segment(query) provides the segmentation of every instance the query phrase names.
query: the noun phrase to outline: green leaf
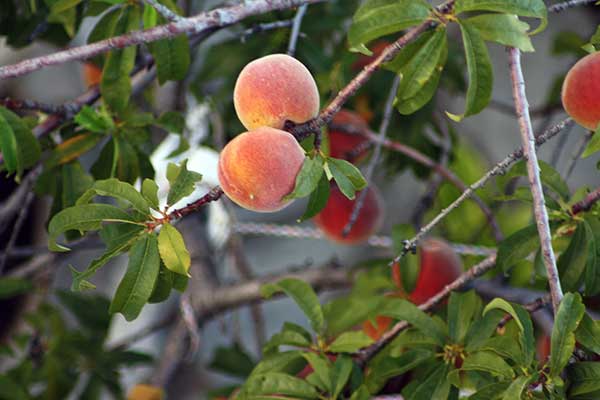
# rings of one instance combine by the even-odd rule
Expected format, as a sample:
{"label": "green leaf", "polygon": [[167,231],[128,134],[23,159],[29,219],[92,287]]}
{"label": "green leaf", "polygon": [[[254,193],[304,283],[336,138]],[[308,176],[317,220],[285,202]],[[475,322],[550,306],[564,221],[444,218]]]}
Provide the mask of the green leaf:
{"label": "green leaf", "polygon": [[[3,152],[8,172],[16,172],[16,179],[19,180],[24,170],[36,164],[40,157],[41,151],[40,145],[28,126],[17,115],[3,107],[0,106],[0,149]],[[8,159],[14,160],[13,169],[9,168],[9,164]]]}
{"label": "green leaf", "polygon": [[600,362],[578,362],[571,365],[567,368],[567,374],[571,384],[569,387],[569,397],[600,391]]}
{"label": "green leaf", "polygon": [[141,193],[136,190],[131,184],[119,181],[118,179],[113,178],[111,179],[96,181],[91,188],[86,191],[77,201],[76,205],[81,205],[89,203],[95,196],[109,196],[117,199],[126,201],[132,205],[134,209],[138,211],[143,215],[149,215],[150,206],[148,202]]}
{"label": "green leaf", "polygon": [[159,303],[165,301],[170,295],[173,285],[173,278],[175,274],[171,271],[166,268],[162,262],[161,264],[158,276],[154,287],[151,295],[148,301],[150,303]]}
{"label": "green leaf", "polygon": [[320,334],[324,332],[325,326],[325,322],[323,312],[318,298],[316,294],[309,284],[301,280],[292,278],[287,278],[275,283],[266,284],[262,286],[261,293],[263,297],[268,298],[278,292],[283,292],[294,300],[309,320],[314,331]]}
{"label": "green leaf", "polygon": [[187,73],[190,63],[190,47],[187,35],[183,34],[171,39],[163,39],[150,44],[150,50],[157,63],[157,73],[160,85],[169,80],[175,81],[184,79]]}
{"label": "green leaf", "polygon": [[338,355],[338,356],[331,371],[331,378],[330,378],[332,385],[331,397],[336,400],[341,393],[349,379],[352,371],[353,365],[352,359],[348,356],[344,355]]}
{"label": "green leaf", "polygon": [[389,379],[407,372],[432,359],[436,355],[429,350],[419,349],[410,349],[403,353],[398,357],[384,357],[379,360],[375,359],[370,365],[365,379],[365,383],[371,393],[377,393]]}
{"label": "green leaf", "polygon": [[32,290],[33,286],[32,282],[24,279],[16,278],[5,277],[0,279],[0,299],[6,299],[20,295],[28,292]]}
{"label": "green leaf", "polygon": [[110,313],[113,314],[118,312],[124,315],[127,321],[137,318],[143,307],[150,297],[158,276],[160,263],[156,235],[152,234],[147,234],[134,243],[129,253],[129,261],[126,273],[118,287],[110,307]]}
{"label": "green leaf", "polygon": [[367,185],[367,183],[357,167],[345,160],[332,158],[328,158],[326,166],[327,165],[333,177],[341,191],[348,199],[353,200],[355,197],[355,192],[364,189]]}
{"label": "green leaf", "polygon": [[315,399],[319,398],[319,394],[313,386],[303,380],[286,374],[275,372],[253,375],[247,380],[239,394],[240,398],[247,398],[251,399],[263,395],[270,395],[291,396],[295,398],[308,399]]}
{"label": "green leaf", "polygon": [[275,334],[271,338],[263,347],[263,353],[267,354],[272,352],[282,345],[284,345],[307,348],[311,346],[312,342],[310,336],[306,337],[305,333],[302,328],[294,324],[286,322],[281,332]]}
{"label": "green leaf", "polygon": [[514,375],[512,368],[506,362],[503,358],[491,352],[485,351],[478,351],[469,355],[465,358],[461,369],[465,371],[479,371],[486,372],[498,377],[505,379],[512,379]]}
{"label": "green leaf", "polygon": [[[131,83],[129,75],[135,64],[136,46],[130,46],[123,49],[119,49],[113,50],[107,55],[102,74],[102,79],[100,85],[102,96],[107,105],[108,105],[117,112],[124,111],[128,104],[131,93]],[[122,9],[121,14],[113,31],[111,36],[117,36],[139,28],[141,17],[138,6],[129,6]]]}
{"label": "green leaf", "polygon": [[498,323],[503,315],[501,310],[496,309],[494,310],[490,310],[472,324],[465,338],[465,348],[467,352],[471,352],[480,348],[485,344],[487,340],[496,330]]}
{"label": "green leaf", "polygon": [[289,370],[296,372],[306,364],[306,360],[302,357],[303,352],[296,350],[266,355],[264,357],[256,366],[252,371],[251,376],[261,375],[268,372],[291,372]]}
{"label": "green leaf", "polygon": [[594,154],[599,151],[600,151],[600,124],[598,127],[592,135],[590,140],[581,156],[581,158],[586,158],[593,154]]}
{"label": "green leaf", "polygon": [[584,278],[584,271],[588,260],[589,252],[589,243],[594,240],[593,234],[589,225],[586,221],[582,221],[578,225],[566,250],[560,256],[557,262],[557,267],[559,272],[561,285],[564,291],[574,291],[578,290]]}
{"label": "green leaf", "polygon": [[106,264],[108,261],[126,251],[132,244],[138,240],[138,236],[142,229],[136,231],[136,233],[129,236],[124,240],[110,247],[99,257],[93,260],[92,262],[85,271],[80,272],[71,267],[72,276],[73,280],[71,290],[78,291],[96,287],[87,280],[87,279],[94,275],[96,271]]}
{"label": "green leaf", "polygon": [[136,224],[126,212],[119,208],[105,204],[87,204],[85,205],[70,207],[63,210],[54,216],[51,220],[48,227],[48,233],[49,237],[48,242],[50,251],[68,251],[68,248],[60,245],[56,242],[59,235],[70,230],[88,231],[93,230],[98,230],[102,227],[102,222],[119,222]]}
{"label": "green leaf", "polygon": [[600,354],[600,321],[596,321],[592,319],[588,314],[584,314],[576,331],[575,330],[575,335],[577,342],[578,342],[587,349],[595,353]]}
{"label": "green leaf", "polygon": [[29,400],[30,396],[25,391],[21,385],[16,382],[9,376],[3,373],[0,377],[0,399],[5,400]]}
{"label": "green leaf", "polygon": [[540,25],[532,34],[540,32],[544,29],[547,24],[547,10],[543,0],[456,0],[454,11],[457,14],[468,11],[492,11],[507,14],[514,14],[519,16],[532,17],[541,19]]}
{"label": "green leaf", "polygon": [[[542,182],[545,187],[550,189],[560,196],[565,201],[569,199],[570,193],[568,186],[557,171],[549,164],[540,160],[539,163],[540,171]],[[499,178],[500,186],[506,187],[515,177],[521,176],[526,177],[528,176],[527,165],[525,161],[520,161],[513,166],[510,170],[509,173]]]}
{"label": "green leaf", "polygon": [[552,332],[551,343],[551,353],[549,365],[550,369],[550,376],[555,377],[559,376],[572,354],[575,346],[575,332],[585,312],[585,307],[582,303],[579,293],[566,293],[561,302],[555,317],[555,321]]}
{"label": "green leaf", "polygon": [[599,257],[600,251],[598,239],[600,238],[600,222],[597,218],[589,217],[582,222],[585,224],[587,245],[588,245],[588,257],[586,262],[584,279],[585,283],[585,295],[590,296],[597,295],[600,291],[600,268]]}
{"label": "green leaf", "polygon": [[483,313],[484,315],[491,311],[495,309],[499,309],[511,315],[519,328],[522,333],[524,330],[524,326],[520,320],[518,315],[514,308],[510,303],[505,300],[501,298],[495,298],[485,307]]}
{"label": "green leaf", "polygon": [[113,223],[104,225],[99,232],[99,234],[102,240],[106,245],[108,250],[121,246],[123,243],[128,241],[142,232],[145,227],[141,225],[136,225],[125,223]]}
{"label": "green leaf", "polygon": [[362,331],[352,331],[348,332],[345,332],[338,336],[329,346],[329,351],[336,353],[352,353],[373,343],[372,339]]}
{"label": "green leaf", "polygon": [[208,366],[212,369],[218,371],[234,376],[244,378],[248,377],[254,368],[255,364],[254,362],[245,350],[238,344],[235,343],[232,347],[219,347],[216,349],[212,360]]}
{"label": "green leaf", "polygon": [[522,352],[523,352],[519,343],[512,335],[507,335],[503,336],[495,336],[490,338],[482,345],[477,350],[489,351],[493,352],[500,356],[506,360],[512,360],[517,363],[521,362],[523,358]]}
{"label": "green leaf", "polygon": [[406,396],[406,400],[440,400],[447,399],[450,388],[450,383],[446,378],[449,368],[446,364],[438,364],[425,379],[416,384],[416,388],[413,392]]}
{"label": "green leaf", "polygon": [[111,117],[103,110],[99,111],[89,106],[85,105],[81,110],[74,118],[76,123],[82,127],[93,132],[98,133],[104,133],[111,130],[115,127],[114,123]]}
{"label": "green leaf", "polygon": [[357,50],[362,45],[376,38],[400,31],[423,22],[430,14],[431,10],[431,6],[422,0],[366,0],[359,8],[355,14],[348,35],[348,39],[351,49]]}
{"label": "green leaf", "polygon": [[481,309],[481,301],[474,290],[464,293],[452,292],[448,304],[448,315],[447,319],[448,323],[449,336],[453,343],[463,343],[465,337],[474,317]]}
{"label": "green leaf", "polygon": [[482,38],[487,41],[494,41],[503,45],[518,48],[524,52],[533,52],[534,50],[531,40],[527,33],[529,29],[529,25],[522,21],[520,21],[516,15],[500,14],[481,14],[466,20],[478,30]]}
{"label": "green leaf", "polygon": [[515,379],[504,393],[502,399],[507,400],[522,399],[521,398],[523,392],[529,384],[531,380],[531,376],[520,376]]}
{"label": "green leaf", "polygon": [[0,150],[3,156],[6,169],[10,173],[17,171],[18,166],[17,141],[13,130],[11,126],[4,116],[9,111],[0,106]]}
{"label": "green leaf", "polygon": [[167,111],[160,116],[156,121],[156,125],[157,125],[169,132],[180,134],[183,132],[185,125],[185,119],[180,112],[171,111]]}
{"label": "green leaf", "polygon": [[397,319],[406,321],[427,335],[436,340],[438,344],[442,345],[445,343],[446,333],[440,327],[431,317],[421,310],[415,305],[407,300],[395,298],[386,298],[382,305],[377,311],[377,315],[382,315],[391,317]]}
{"label": "green leaf", "polygon": [[449,117],[458,122],[465,117],[479,113],[486,107],[491,98],[493,79],[493,74],[492,67],[487,48],[477,28],[472,25],[467,21],[461,21],[460,25],[467,64],[469,80],[469,87],[467,91],[465,111],[462,115],[456,115],[448,113]]}
{"label": "green leaf", "polygon": [[158,238],[158,246],[161,258],[168,269],[178,274],[190,277],[188,271],[191,264],[191,258],[187,249],[183,238],[180,232],[170,224],[166,223],[161,228]]}
{"label": "green leaf", "polygon": [[109,300],[102,295],[85,295],[64,290],[60,290],[56,292],[59,301],[77,320],[81,327],[86,329],[95,335],[100,335],[103,337],[108,333],[108,329],[110,325],[111,316],[108,312],[109,308]]}
{"label": "green leaf", "polygon": [[152,208],[158,210],[159,208],[158,190],[159,190],[157,183],[153,180],[147,178],[143,180],[141,192],[144,197],[149,203]]}
{"label": "green leaf", "polygon": [[331,383],[332,368],[331,364],[329,360],[326,356],[310,352],[305,352],[302,356],[306,359],[313,370],[313,373],[308,377],[312,379],[312,383],[316,384],[320,388],[325,391],[330,392],[332,391],[332,381]]}
{"label": "green leaf", "polygon": [[320,178],[316,188],[310,195],[308,201],[307,207],[303,215],[299,218],[298,223],[316,216],[326,205],[330,194],[330,184],[327,178],[326,174],[322,174]]}
{"label": "green leaf", "polygon": [[500,394],[501,394],[508,388],[508,384],[505,380],[505,382],[492,383],[484,386],[480,388],[477,392],[468,397],[469,400],[496,400]]}
{"label": "green leaf", "polygon": [[499,244],[496,264],[500,269],[506,273],[518,262],[524,259],[536,250],[539,246],[539,239],[536,224],[532,224],[508,236]]}
{"label": "green leaf", "polygon": [[311,157],[306,157],[299,172],[296,177],[295,186],[291,193],[284,197],[284,199],[290,199],[306,197],[314,191],[318,186],[324,171],[323,166],[323,161],[321,157],[309,158]]}
{"label": "green leaf", "polygon": [[169,192],[167,199],[167,204],[172,205],[183,198],[191,194],[194,190],[195,184],[199,182],[202,178],[202,175],[196,172],[187,170],[187,160],[184,160],[179,167],[171,163],[168,166],[168,171],[167,176],[171,186]]}
{"label": "green leaf", "polygon": [[49,169],[59,165],[68,163],[76,159],[96,146],[103,136],[92,132],[88,132],[69,138],[54,148],[48,159],[45,160],[44,165],[45,169]]}

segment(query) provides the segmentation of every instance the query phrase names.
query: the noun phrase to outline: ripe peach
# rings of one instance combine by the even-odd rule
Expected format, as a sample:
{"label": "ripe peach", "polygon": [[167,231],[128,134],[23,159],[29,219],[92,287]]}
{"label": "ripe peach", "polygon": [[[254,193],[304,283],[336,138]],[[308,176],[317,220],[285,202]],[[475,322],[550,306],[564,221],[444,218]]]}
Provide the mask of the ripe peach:
{"label": "ripe peach", "polygon": [[537,338],[536,345],[537,357],[540,364],[543,364],[547,361],[551,351],[551,338],[544,334]]}
{"label": "ripe peach", "polygon": [[319,95],[316,83],[309,71],[304,65],[294,58],[284,54],[275,54],[260,58],[251,62],[243,68],[236,82],[234,90],[234,106],[239,119],[246,128],[250,130],[263,126],[282,129],[286,120],[298,123],[306,122],[317,115],[319,110]]}
{"label": "ripe peach", "polygon": [[409,296],[410,300],[417,305],[423,303],[432,297],[440,291],[447,285],[459,277],[463,271],[461,259],[445,241],[433,238],[424,240],[421,246],[420,253],[420,269],[416,284],[414,289]]}
{"label": "ripe peach", "polygon": [[590,130],[596,130],[600,122],[600,52],[596,52],[585,57],[580,60],[569,70],[564,81],[562,91],[562,102],[566,111],[577,123]]}
{"label": "ripe peach", "polygon": [[295,186],[296,177],[304,161],[305,153],[296,140],[290,133],[280,130],[267,127],[262,127],[239,135],[226,145],[220,155],[218,166],[218,176],[221,187],[227,196],[236,203],[246,209],[259,212],[272,212],[280,210],[290,203],[290,200],[283,200],[283,197],[292,192]]}
{"label": "ripe peach", "polygon": [[357,220],[349,233],[345,238],[342,234],[343,230],[349,220],[353,210],[356,200],[349,200],[340,190],[337,186],[332,186],[330,196],[324,208],[314,219],[315,225],[322,230],[325,235],[330,239],[337,242],[349,244],[359,243],[367,239],[378,230],[383,220],[383,206],[381,196],[376,188],[371,184],[366,190],[368,191],[364,203]]}
{"label": "ripe peach", "polygon": [[94,64],[88,62],[83,65],[84,80],[86,85],[89,87],[90,86],[96,85],[100,83],[102,75],[102,71],[99,67]]}
{"label": "ripe peach", "polygon": [[[336,129],[329,130],[329,139],[330,157],[337,158],[358,162],[367,156],[368,149],[364,149],[351,160],[349,158],[349,154],[359,146],[369,141],[366,137],[360,135],[347,133]],[[346,125],[358,129],[368,129],[368,125],[362,117],[356,113],[346,110],[340,110],[334,117],[332,121],[332,125]]]}

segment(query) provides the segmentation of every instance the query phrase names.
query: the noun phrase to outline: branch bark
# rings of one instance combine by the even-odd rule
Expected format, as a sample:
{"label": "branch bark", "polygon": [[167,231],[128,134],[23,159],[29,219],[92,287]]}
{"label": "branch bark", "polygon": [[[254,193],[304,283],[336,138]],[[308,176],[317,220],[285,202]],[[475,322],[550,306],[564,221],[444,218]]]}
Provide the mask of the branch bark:
{"label": "branch bark", "polygon": [[525,84],[521,67],[521,57],[520,50],[516,48],[508,48],[510,73],[512,85],[512,89],[525,157],[527,161],[528,177],[533,198],[534,214],[541,245],[541,250],[547,273],[554,312],[556,313],[563,296],[560,284],[555,255],[552,246],[552,239],[540,174],[535,145],[535,139],[529,113],[529,107],[525,91]]}
{"label": "branch bark", "polygon": [[71,61],[88,59],[111,50],[123,48],[144,43],[149,43],[163,39],[172,38],[182,34],[197,34],[208,30],[232,25],[248,17],[273,11],[285,9],[303,5],[317,3],[324,0],[255,0],[250,2],[246,1],[234,6],[215,9],[211,11],[201,13],[193,17],[183,18],[167,24],[144,30],[135,31],[90,44],[75,47],[59,52],[22,61],[8,66],[0,67],[0,80],[22,76],[48,66],[61,64]]}

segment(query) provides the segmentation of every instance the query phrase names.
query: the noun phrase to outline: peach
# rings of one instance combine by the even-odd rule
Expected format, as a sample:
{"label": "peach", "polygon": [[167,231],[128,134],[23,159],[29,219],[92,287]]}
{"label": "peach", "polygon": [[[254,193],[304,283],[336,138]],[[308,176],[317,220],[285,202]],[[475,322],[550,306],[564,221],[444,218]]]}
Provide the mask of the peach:
{"label": "peach", "polygon": [[162,400],[164,397],[164,393],[162,389],[158,387],[150,385],[144,384],[136,384],[130,391],[127,396],[127,400]]}
{"label": "peach", "polygon": [[250,130],[263,126],[282,129],[287,119],[296,123],[305,122],[317,116],[319,109],[319,95],[316,83],[309,71],[303,64],[294,58],[284,54],[275,54],[260,58],[251,62],[243,68],[236,82],[234,90],[234,106],[239,119],[246,128]]}
{"label": "peach", "polygon": [[596,52],[585,57],[578,61],[569,71],[566,76],[562,89],[562,102],[566,111],[577,123],[590,130],[596,130],[600,122],[600,52]]}
{"label": "peach", "polygon": [[86,85],[89,87],[90,86],[96,85],[100,83],[102,75],[102,71],[99,67],[94,64],[88,62],[83,65],[84,80]]}
{"label": "peach", "polygon": [[538,360],[540,365],[543,365],[548,359],[550,355],[551,351],[551,338],[543,333],[536,341],[536,350]]}
{"label": "peach", "polygon": [[[367,138],[361,135],[355,134],[351,134],[334,128],[329,131],[329,140],[330,156],[334,158],[338,158],[358,162],[366,157],[368,149],[364,149],[351,160],[348,156],[359,146],[363,146],[364,143],[368,142]],[[340,110],[334,117],[332,121],[332,125],[346,125],[355,129],[368,130],[368,125],[362,117],[356,113],[346,110]]]}
{"label": "peach", "polygon": [[461,275],[463,271],[461,259],[454,251],[447,242],[439,239],[425,239],[421,245],[420,254],[420,270],[414,290],[410,293],[409,298],[414,304],[421,304],[428,300]]}
{"label": "peach", "polygon": [[348,222],[359,194],[357,193],[355,200],[349,200],[340,190],[337,186],[332,186],[329,199],[321,212],[314,217],[314,222],[316,226],[322,230],[326,237],[337,242],[349,244],[355,244],[366,240],[378,230],[383,220],[383,203],[378,190],[371,184],[367,189],[367,194],[364,203],[357,220],[348,235],[344,237],[342,234],[344,228]]}
{"label": "peach", "polygon": [[218,176],[220,184],[225,194],[233,201],[245,209],[260,212],[272,212],[280,210],[289,204],[291,200],[284,200],[283,197],[292,192],[295,186],[296,177],[305,159],[305,153],[296,140],[290,133],[269,127],[262,127],[251,131],[242,133],[229,142],[221,152],[218,165]]}

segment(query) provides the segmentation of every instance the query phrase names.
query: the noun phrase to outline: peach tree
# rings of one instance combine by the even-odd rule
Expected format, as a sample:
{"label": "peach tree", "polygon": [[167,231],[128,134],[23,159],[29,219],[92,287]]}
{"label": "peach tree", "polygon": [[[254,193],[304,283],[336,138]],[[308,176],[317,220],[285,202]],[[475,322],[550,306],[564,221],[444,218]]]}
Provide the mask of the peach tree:
{"label": "peach tree", "polygon": [[[0,257],[0,399],[128,398],[147,399],[198,397],[244,399],[367,399],[388,396],[406,399],[594,399],[600,397],[600,328],[597,311],[600,292],[600,193],[590,171],[578,188],[568,181],[580,158],[596,158],[600,147],[600,29],[590,23],[587,35],[550,31],[569,12],[598,16],[597,0],[445,0],[253,0],[226,2],[158,0],[4,0],[0,8],[0,34],[6,49],[23,49],[35,43],[47,43],[46,54],[0,65],[0,139],[1,198],[0,233],[4,243]],[[268,249],[286,268],[267,276],[251,266],[245,235],[284,237],[310,253],[314,249],[299,239],[325,239],[361,248],[361,262],[333,259],[321,266],[292,267],[295,262],[271,241]],[[18,96],[20,84],[41,69],[75,63],[85,71],[87,89],[71,101],[51,103]],[[568,56],[575,66],[545,78],[550,88],[542,107],[529,108],[522,52],[554,61],[540,49],[543,37],[552,35],[553,57]],[[501,132],[498,126],[478,126],[479,136],[502,135],[521,144],[503,158],[487,157],[466,135],[468,120],[492,112],[508,114],[514,132]],[[227,346],[207,350],[201,337],[211,320],[249,305],[255,332],[242,332]],[[187,391],[173,382],[196,355],[213,351],[205,369],[228,377],[231,383]],[[282,328],[266,337],[263,303],[279,297],[291,298],[305,319],[282,322]],[[119,313],[129,324],[159,302],[167,312],[143,329],[126,327],[126,336],[111,341],[110,329]],[[138,341],[166,328],[168,334],[155,358],[134,348]],[[240,207],[255,212],[272,212],[278,223],[238,222]],[[412,211],[390,193],[407,174],[413,180],[399,191],[410,193]],[[508,73],[494,66],[491,47],[504,47]],[[140,365],[151,371],[132,384],[124,379]],[[559,139],[551,158],[543,160],[537,149]],[[36,245],[34,235],[23,236],[27,229],[42,228],[46,244]],[[576,134],[582,138],[571,156],[565,137]],[[69,270],[70,290],[61,287],[56,276]],[[513,96],[503,101],[491,99],[500,86]],[[97,257],[82,263],[87,248],[102,249]],[[222,272],[231,259],[235,268],[234,280]],[[557,168],[560,158],[569,158],[564,172]],[[248,349],[249,335],[258,343],[255,352]],[[534,133],[532,118],[541,120]],[[333,289],[336,296],[318,296]],[[384,221],[388,235],[379,232]]]}

